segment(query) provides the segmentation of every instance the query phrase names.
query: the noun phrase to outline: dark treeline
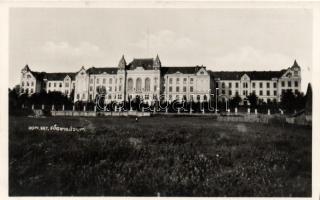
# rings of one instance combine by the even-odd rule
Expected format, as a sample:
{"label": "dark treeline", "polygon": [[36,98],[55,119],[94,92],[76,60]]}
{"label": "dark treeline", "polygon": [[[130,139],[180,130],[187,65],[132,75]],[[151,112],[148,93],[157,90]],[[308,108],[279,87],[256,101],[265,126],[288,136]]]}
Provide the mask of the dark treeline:
{"label": "dark treeline", "polygon": [[[237,108],[239,112],[246,112],[249,107],[251,110],[257,109],[259,113],[265,113],[269,110],[273,113],[279,113],[280,109],[289,114],[300,111],[305,109],[307,96],[302,93],[294,93],[289,90],[284,92],[280,102],[272,101],[265,102],[260,99],[253,93],[248,96],[245,101],[238,95],[230,99],[220,97],[216,99],[214,98],[208,101],[202,102],[170,101],[172,102],[162,101],[156,101],[149,105],[139,98],[130,99],[127,101],[121,103],[113,102],[109,102],[108,104],[104,104],[104,98],[96,98],[96,100],[91,102],[83,102],[79,101],[74,103],[73,99],[74,91],[72,91],[69,98],[65,95],[59,92],[47,92],[43,89],[41,92],[30,95],[24,94],[19,94],[19,86],[9,90],[9,113],[12,115],[31,113],[32,105],[36,109],[42,109],[48,112],[52,109],[58,110],[62,110],[63,106],[65,110],[73,110],[73,106],[75,110],[84,110],[84,106],[87,111],[92,111],[96,108],[96,111],[117,111],[121,110],[124,111],[133,110],[151,112],[155,111],[170,112],[190,112],[190,108],[194,112],[213,112],[217,105],[219,112],[226,112],[229,108],[232,112]],[[311,87],[307,90],[311,92]]]}

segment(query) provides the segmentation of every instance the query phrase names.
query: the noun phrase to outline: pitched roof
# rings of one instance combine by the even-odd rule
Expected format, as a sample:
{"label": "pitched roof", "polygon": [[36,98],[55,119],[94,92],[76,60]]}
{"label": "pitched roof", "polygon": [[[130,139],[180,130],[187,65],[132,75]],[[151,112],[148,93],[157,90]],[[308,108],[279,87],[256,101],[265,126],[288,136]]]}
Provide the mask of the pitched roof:
{"label": "pitched roof", "polygon": [[279,78],[284,74],[286,70],[282,70],[280,71],[218,71],[212,72],[211,70],[210,75],[213,76],[215,78],[220,78],[220,80],[240,80],[243,75],[246,74],[250,77],[251,80],[270,80],[273,78]]}
{"label": "pitched roof", "polygon": [[128,69],[136,69],[138,67],[142,67],[146,70],[153,70],[153,66],[154,62],[153,58],[140,58],[138,59],[133,59],[133,61],[128,64]]}
{"label": "pitched roof", "polygon": [[31,74],[38,80],[42,81],[43,79],[46,75],[46,73],[44,72],[39,72],[31,71],[30,69]]}
{"label": "pitched roof", "polygon": [[68,73],[46,73],[44,78],[45,78],[50,81],[51,80],[61,81],[65,79],[66,76],[68,76],[72,79],[70,80],[75,80],[75,73],[69,72],[70,73],[66,72]]}
{"label": "pitched roof", "polygon": [[110,67],[100,68],[92,67],[88,69],[87,68],[87,73],[92,74],[100,74],[104,73],[111,74],[116,74],[118,69],[119,68],[114,67]]}
{"label": "pitched roof", "polygon": [[194,74],[198,72],[200,68],[206,68],[202,66],[187,66],[175,67],[171,67],[165,66],[167,67],[162,67],[161,69],[161,73],[166,74],[173,74],[179,72],[185,74]]}

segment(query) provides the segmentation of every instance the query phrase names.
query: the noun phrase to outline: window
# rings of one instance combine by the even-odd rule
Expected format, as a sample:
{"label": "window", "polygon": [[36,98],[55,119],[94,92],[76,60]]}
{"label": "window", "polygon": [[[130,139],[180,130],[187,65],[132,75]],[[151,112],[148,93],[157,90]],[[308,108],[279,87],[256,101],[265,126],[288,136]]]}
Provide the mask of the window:
{"label": "window", "polygon": [[229,91],[229,96],[233,95],[232,94],[232,91],[230,89]]}
{"label": "window", "polygon": [[232,84],[233,83],[229,82],[229,88],[232,88]]}
{"label": "window", "polygon": [[284,87],[285,87],[285,82],[283,81],[281,81],[281,86]]}
{"label": "window", "polygon": [[236,83],[236,88],[240,87],[239,86],[239,83],[237,81]]}
{"label": "window", "polygon": [[119,82],[121,85],[122,81],[122,78],[119,78]]}
{"label": "window", "polygon": [[90,79],[90,84],[94,83],[93,82],[93,78]]}
{"label": "window", "polygon": [[291,81],[288,81],[288,87],[291,87]]}
{"label": "window", "polygon": [[254,90],[251,92],[254,94],[256,94],[256,91]]}
{"label": "window", "polygon": [[29,82],[25,82],[27,83],[27,86],[29,86]]}
{"label": "window", "polygon": [[93,89],[93,87],[91,85],[89,88],[90,93]]}
{"label": "window", "polygon": [[69,87],[69,83],[65,83],[65,87]]}
{"label": "window", "polygon": [[76,99],[80,99],[80,95],[78,94],[77,93]]}
{"label": "window", "polygon": [[128,80],[128,91],[132,91],[133,89],[133,81],[130,77]]}
{"label": "window", "polygon": [[225,83],[223,81],[221,87],[224,88],[225,88]]}
{"label": "window", "polygon": [[154,85],[154,90],[156,93],[157,89],[157,85]]}
{"label": "window", "polygon": [[169,87],[169,92],[172,92],[172,86]]}
{"label": "window", "polygon": [[141,91],[142,82],[141,78],[138,78],[136,81],[136,91]]}
{"label": "window", "polygon": [[225,90],[222,90],[222,94],[225,94]]}
{"label": "window", "polygon": [[200,95],[197,95],[197,100],[200,101]]}
{"label": "window", "polygon": [[277,88],[277,83],[275,81],[273,84],[274,89],[275,88]]}
{"label": "window", "polygon": [[278,91],[274,90],[274,96],[277,96],[277,92]]}
{"label": "window", "polygon": [[172,98],[172,95],[169,95],[169,100],[173,99]]}
{"label": "window", "polygon": [[108,96],[108,99],[111,99],[112,97],[110,93]]}
{"label": "window", "polygon": [[270,96],[270,92],[271,91],[267,90],[267,96]]}
{"label": "window", "polygon": [[65,94],[68,95],[69,94],[69,90],[65,90]]}
{"label": "window", "polygon": [[259,92],[260,97],[261,96],[263,95],[263,91],[261,89]]}
{"label": "window", "polygon": [[149,95],[145,95],[145,99],[148,100],[149,100]]}
{"label": "window", "polygon": [[298,85],[298,81],[295,81],[294,84],[295,87],[298,87],[299,83]]}
{"label": "window", "polygon": [[193,98],[193,95],[190,95],[190,99],[192,102]]}
{"label": "window", "polygon": [[261,81],[259,84],[260,89],[261,88],[263,88],[263,83]]}
{"label": "window", "polygon": [[176,78],[176,84],[179,84],[180,83],[180,79],[178,78]]}
{"label": "window", "polygon": [[112,92],[112,88],[113,87],[109,86],[109,92]]}
{"label": "window", "polygon": [[97,78],[96,81],[97,84],[99,84],[99,78]]}
{"label": "window", "polygon": [[[48,87],[51,87],[51,82],[49,82],[48,85]],[[23,85],[22,84],[22,86],[23,86]]]}
{"label": "window", "polygon": [[176,90],[176,92],[179,92],[179,87],[177,85]]}
{"label": "window", "polygon": [[183,95],[183,100],[186,101],[187,99],[186,95]]}
{"label": "window", "polygon": [[[24,82],[23,81],[21,85],[24,86]],[[49,82],[49,86],[50,88],[50,84]]]}
{"label": "window", "polygon": [[255,88],[255,82],[252,83],[252,88]]}
{"label": "window", "polygon": [[193,92],[193,86],[190,87],[190,92]]}
{"label": "window", "polygon": [[145,81],[145,91],[150,91],[150,78],[146,78]]}
{"label": "window", "polygon": [[92,94],[89,95],[89,99],[91,102],[92,98]]}
{"label": "window", "polygon": [[33,93],[33,89],[31,87],[30,93]]}
{"label": "window", "polygon": [[246,95],[246,91],[243,91],[243,95]]}
{"label": "window", "polygon": [[190,78],[190,84],[193,84],[193,78]]}
{"label": "window", "polygon": [[122,88],[120,84],[119,89],[120,92]]}
{"label": "window", "polygon": [[294,71],[294,76],[298,76],[298,71]]}
{"label": "window", "polygon": [[103,79],[103,84],[107,83],[106,82],[106,79],[104,77]]}
{"label": "window", "polygon": [[120,94],[118,94],[118,99],[122,99],[122,95]]}
{"label": "window", "polygon": [[187,78],[183,78],[183,84],[186,84],[187,82]]}
{"label": "window", "polygon": [[21,92],[22,93],[24,93],[24,89],[22,87]]}
{"label": "window", "polygon": [[183,87],[183,92],[186,92],[187,88],[186,90],[186,86]]}
{"label": "window", "polygon": [[31,79],[31,75],[27,75],[28,80],[30,77]]}
{"label": "window", "polygon": [[61,88],[62,87],[62,83],[59,83],[59,87]]}
{"label": "window", "polygon": [[112,84],[112,78],[109,78],[109,84]]}
{"label": "window", "polygon": [[169,78],[169,84],[172,84],[172,78]]}
{"label": "window", "polygon": [[269,82],[265,83],[267,84],[267,88],[270,88],[270,83]]}
{"label": "window", "polygon": [[54,87],[56,87],[56,83],[54,83]]}
{"label": "window", "polygon": [[207,95],[204,95],[203,97],[204,101],[207,101]]}
{"label": "window", "polygon": [[243,88],[247,88],[247,83],[243,83]]}
{"label": "window", "polygon": [[28,94],[29,93],[29,89],[27,87],[26,89],[26,93]]}
{"label": "window", "polygon": [[34,82],[31,82],[31,86],[34,86]]}

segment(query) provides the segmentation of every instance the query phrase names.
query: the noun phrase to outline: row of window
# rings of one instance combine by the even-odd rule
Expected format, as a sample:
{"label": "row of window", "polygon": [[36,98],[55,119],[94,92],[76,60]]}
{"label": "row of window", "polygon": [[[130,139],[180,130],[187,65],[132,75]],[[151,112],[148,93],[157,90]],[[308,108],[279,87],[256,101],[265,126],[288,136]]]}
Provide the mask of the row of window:
{"label": "row of window", "polygon": [[[179,95],[176,95],[174,100],[187,100],[187,96],[185,95],[181,95],[183,96]],[[201,95],[196,95],[196,100],[199,101],[201,100]],[[207,95],[203,95],[203,100],[205,101],[209,100],[208,99]],[[173,96],[172,95],[168,95],[168,99],[171,100],[173,100]],[[190,100],[194,100],[194,95],[190,95]]]}
{"label": "row of window", "polygon": [[[185,86],[182,87],[182,92],[187,92],[187,87]],[[175,92],[180,92],[180,88],[178,85],[175,89]],[[171,86],[169,86],[169,92],[173,92],[173,87]],[[188,91],[193,92],[194,91],[193,86],[190,86],[190,90]]]}
{"label": "row of window", "polygon": [[[287,81],[287,83],[288,87],[292,87],[292,84],[294,84],[294,87],[298,87],[299,86],[299,82],[297,81]],[[243,88],[248,88],[248,83],[246,82],[243,83]],[[266,82],[265,85],[266,83],[266,88],[270,88],[271,85],[270,82]],[[226,83],[225,82],[221,82],[221,87],[224,88],[226,87]],[[281,81],[281,86],[284,87],[285,87],[286,83],[285,81]],[[252,82],[252,88],[256,88],[256,82]],[[259,88],[263,88],[263,82],[259,82]],[[277,88],[277,82],[273,82],[273,88]],[[235,84],[235,88],[239,88],[239,84],[237,81]],[[232,88],[232,82],[229,82],[228,85],[229,88]]]}
{"label": "row of window", "polygon": [[22,80],[21,86],[26,86],[24,85],[29,86],[34,86],[34,82],[32,80],[29,84],[28,80],[26,83],[23,81]]}
{"label": "row of window", "polygon": [[[121,100],[122,98],[122,94],[117,94],[119,95],[114,95],[114,99],[118,99]],[[112,99],[112,95],[110,94],[106,96],[106,99],[110,99],[108,100]],[[89,96],[89,101],[92,101],[93,100],[93,96],[91,93]],[[77,99],[79,99],[80,95],[78,93],[77,95]]]}
{"label": "row of window", "polygon": [[[259,96],[271,96],[271,91],[269,90],[266,91],[264,95],[264,93],[263,90],[259,90]],[[248,96],[248,92],[247,90],[243,90],[242,95],[247,96]],[[230,96],[234,95],[233,94],[233,93],[230,89],[228,92],[229,97]],[[277,96],[277,90],[274,90],[273,92],[273,96]],[[221,90],[221,93],[224,95],[226,95],[226,91],[225,90]],[[236,90],[234,94],[236,95],[239,95],[239,92],[237,91]],[[283,88],[282,90],[281,90],[283,94],[285,90]],[[257,94],[255,90],[254,90],[251,92]],[[295,92],[297,93],[298,91],[296,88]]]}
{"label": "row of window", "polygon": [[[55,83],[48,82],[48,86],[49,88],[53,87],[57,87],[57,86],[61,88],[63,84],[62,83],[58,83],[54,82]],[[70,86],[68,82],[66,82],[65,85],[66,89],[67,88]],[[73,87],[75,87],[75,83],[73,83]]]}
{"label": "row of window", "polygon": [[[27,87],[26,89],[22,88],[21,89],[21,93],[24,93],[29,94],[29,90]],[[30,90],[30,94],[34,93],[34,91],[32,87]]]}
{"label": "row of window", "polygon": [[[176,84],[180,84],[180,78],[176,78]],[[182,81],[183,79],[183,84],[186,84],[187,82],[187,78],[183,78]],[[173,78],[169,78],[169,84],[172,84],[173,82]],[[193,78],[190,78],[190,84],[193,84]]]}
{"label": "row of window", "polygon": [[[106,78],[102,78],[102,84],[106,84]],[[112,84],[113,80],[113,78],[109,78],[109,84]],[[100,82],[100,78],[96,78],[96,83],[99,84]],[[94,80],[93,78],[90,78],[90,84],[93,84]],[[119,78],[119,82],[121,85],[122,82],[122,78]],[[117,79],[115,79],[115,83],[117,83]]]}
{"label": "row of window", "polygon": [[[112,92],[112,86],[109,86],[108,88],[108,92],[105,87],[106,86],[97,86],[96,88],[96,92],[99,93],[103,93]],[[114,91],[117,92],[117,88],[119,89],[118,91],[121,91],[122,90],[122,86],[121,85],[117,87],[115,87],[114,86]],[[93,86],[90,86],[89,89],[90,92],[94,91],[93,90]]]}
{"label": "row of window", "polygon": [[[134,90],[138,92],[141,92],[142,90],[146,91],[150,91],[150,87],[151,83],[150,82],[150,78],[146,78],[144,81],[144,88],[142,88],[142,80],[141,78],[137,78],[136,81],[135,86],[136,86],[134,89],[133,79],[129,78],[128,81],[128,91],[132,91]],[[154,84],[154,91],[157,91],[158,89],[158,88],[157,84]],[[158,83],[156,82],[157,78],[155,78],[155,83]]]}

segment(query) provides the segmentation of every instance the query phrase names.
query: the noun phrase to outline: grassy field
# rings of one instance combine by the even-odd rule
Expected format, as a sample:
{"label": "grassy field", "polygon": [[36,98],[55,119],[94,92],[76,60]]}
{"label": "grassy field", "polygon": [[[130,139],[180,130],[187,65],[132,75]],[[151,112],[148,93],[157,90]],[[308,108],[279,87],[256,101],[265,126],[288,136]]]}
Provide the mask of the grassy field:
{"label": "grassy field", "polygon": [[[26,195],[37,196],[73,195],[78,196],[154,196],[158,193],[162,196],[251,196],[261,197],[298,196],[311,197],[311,128],[285,125],[269,125],[250,123],[236,123],[218,122],[209,118],[185,117],[156,117],[142,118],[137,122],[132,118],[117,117],[111,118],[41,118],[9,117],[9,195],[14,196]],[[42,125],[51,126],[55,124],[65,126],[86,127],[86,132],[81,133],[28,131],[28,125]]]}

